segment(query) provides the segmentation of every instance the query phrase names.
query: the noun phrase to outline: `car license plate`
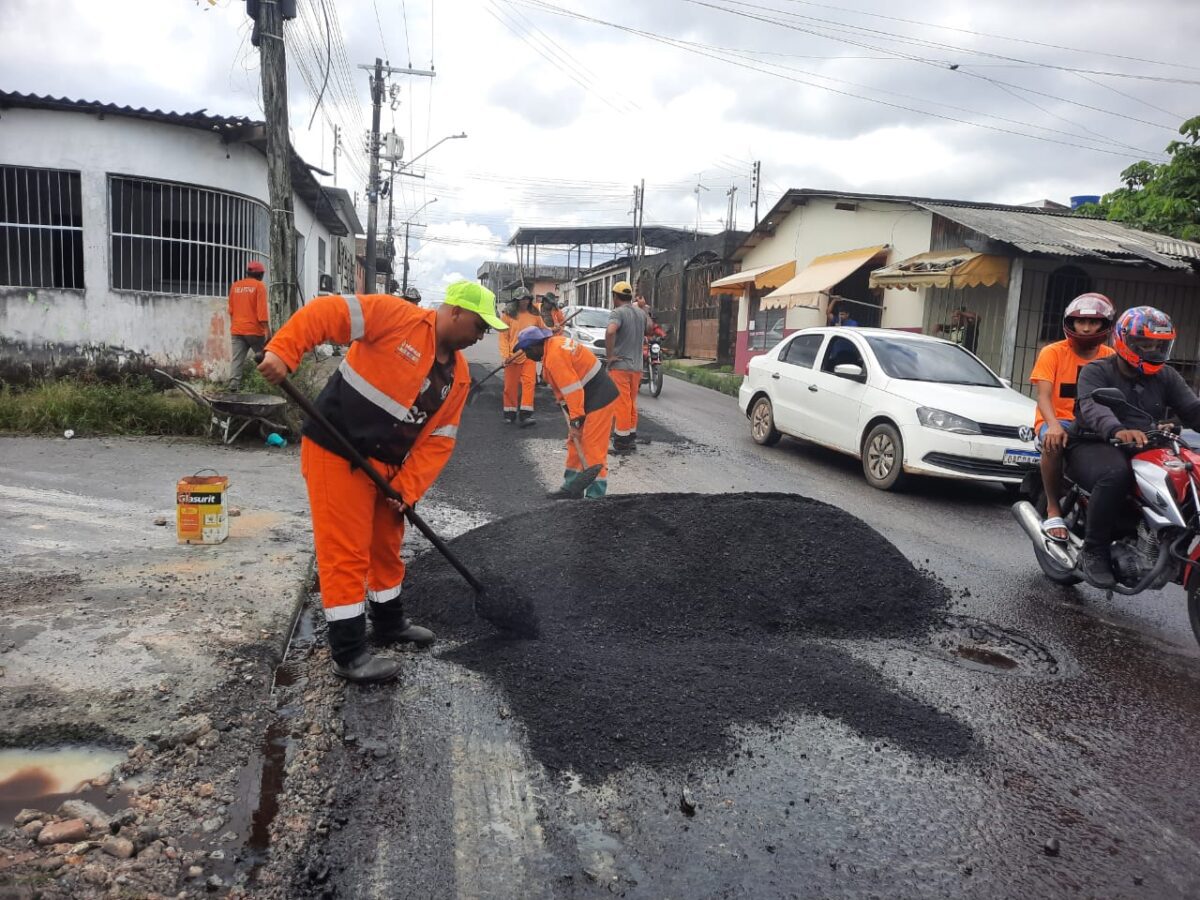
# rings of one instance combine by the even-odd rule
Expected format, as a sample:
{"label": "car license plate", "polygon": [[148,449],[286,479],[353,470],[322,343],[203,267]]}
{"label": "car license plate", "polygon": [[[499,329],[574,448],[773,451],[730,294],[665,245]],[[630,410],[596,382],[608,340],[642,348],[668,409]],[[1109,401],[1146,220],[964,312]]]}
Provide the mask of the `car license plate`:
{"label": "car license plate", "polygon": [[1022,467],[1030,467],[1038,465],[1040,461],[1040,455],[1037,451],[1023,450],[1005,450],[1002,461],[1004,465]]}

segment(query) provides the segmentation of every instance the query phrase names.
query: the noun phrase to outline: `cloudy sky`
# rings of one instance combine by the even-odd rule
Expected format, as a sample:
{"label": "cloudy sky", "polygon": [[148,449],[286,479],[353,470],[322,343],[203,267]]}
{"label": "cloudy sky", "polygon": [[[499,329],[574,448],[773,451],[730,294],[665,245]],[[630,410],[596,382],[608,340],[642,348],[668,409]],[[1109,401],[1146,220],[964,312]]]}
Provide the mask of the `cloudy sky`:
{"label": "cloudy sky", "polygon": [[[1112,190],[1121,169],[1139,158],[1158,159],[1183,119],[1200,113],[1200,19],[1191,0],[972,0],[851,0],[846,4],[785,0],[298,0],[301,16],[287,25],[292,140],[310,163],[333,169],[333,125],[342,129],[337,184],[363,196],[367,171],[362,138],[370,122],[368,78],[357,66],[382,56],[394,65],[436,70],[436,77],[397,76],[382,122],[404,138],[409,160],[445,136],[465,131],[469,139],[446,142],[412,166],[414,177],[396,180],[396,220],[413,222],[413,280],[431,297],[487,259],[513,258],[503,245],[519,225],[629,223],[634,184],[646,179],[646,223],[721,230],[732,186],[738,227],[751,224],[751,163],[761,160],[763,213],[790,187],[825,188],[1016,203]],[[258,63],[242,0],[0,0],[0,82],[4,89],[211,114],[261,116]],[[316,105],[329,58],[329,85]]]}

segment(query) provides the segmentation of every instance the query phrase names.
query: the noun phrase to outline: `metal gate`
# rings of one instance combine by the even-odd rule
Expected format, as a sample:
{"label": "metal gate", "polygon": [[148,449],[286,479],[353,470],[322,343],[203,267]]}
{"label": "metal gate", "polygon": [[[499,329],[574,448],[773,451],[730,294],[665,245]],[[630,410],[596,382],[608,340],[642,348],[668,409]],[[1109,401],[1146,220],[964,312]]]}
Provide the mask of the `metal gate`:
{"label": "metal gate", "polygon": [[666,264],[655,272],[651,281],[651,292],[646,295],[654,312],[656,321],[669,332],[664,342],[668,352],[678,356],[681,331],[681,298],[682,274]]}
{"label": "metal gate", "polygon": [[683,342],[680,353],[696,359],[719,360],[721,342],[721,303],[719,298],[711,295],[709,288],[711,282],[723,275],[724,263],[714,254],[706,253],[698,256],[686,265],[683,316]]}

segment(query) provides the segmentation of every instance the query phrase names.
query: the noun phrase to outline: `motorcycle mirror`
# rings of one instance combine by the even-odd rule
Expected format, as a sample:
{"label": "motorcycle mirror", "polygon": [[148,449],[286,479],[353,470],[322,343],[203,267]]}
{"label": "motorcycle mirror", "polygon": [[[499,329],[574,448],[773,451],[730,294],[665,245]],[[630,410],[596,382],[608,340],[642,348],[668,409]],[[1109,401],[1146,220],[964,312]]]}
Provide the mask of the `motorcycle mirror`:
{"label": "motorcycle mirror", "polygon": [[1090,398],[1095,402],[1109,409],[1127,405],[1127,401],[1122,393],[1118,388],[1106,387],[1097,389],[1091,393]]}

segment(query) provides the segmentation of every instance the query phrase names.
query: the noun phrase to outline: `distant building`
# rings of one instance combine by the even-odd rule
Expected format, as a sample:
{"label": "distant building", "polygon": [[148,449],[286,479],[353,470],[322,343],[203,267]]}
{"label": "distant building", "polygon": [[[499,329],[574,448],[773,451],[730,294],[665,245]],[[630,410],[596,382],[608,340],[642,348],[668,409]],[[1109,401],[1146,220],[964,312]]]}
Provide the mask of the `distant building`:
{"label": "distant building", "polygon": [[[242,118],[149,110],[96,102],[0,92],[0,359],[52,364],[69,360],[135,357],[213,379],[225,377],[230,359],[226,299],[229,285],[243,275],[247,262],[255,258],[268,264],[267,280],[278,277],[268,262],[269,205],[263,124]],[[293,153],[294,223],[299,265],[299,304],[323,289],[344,290],[353,284],[352,254],[346,242],[360,226],[343,192],[323,190],[304,161]]]}

